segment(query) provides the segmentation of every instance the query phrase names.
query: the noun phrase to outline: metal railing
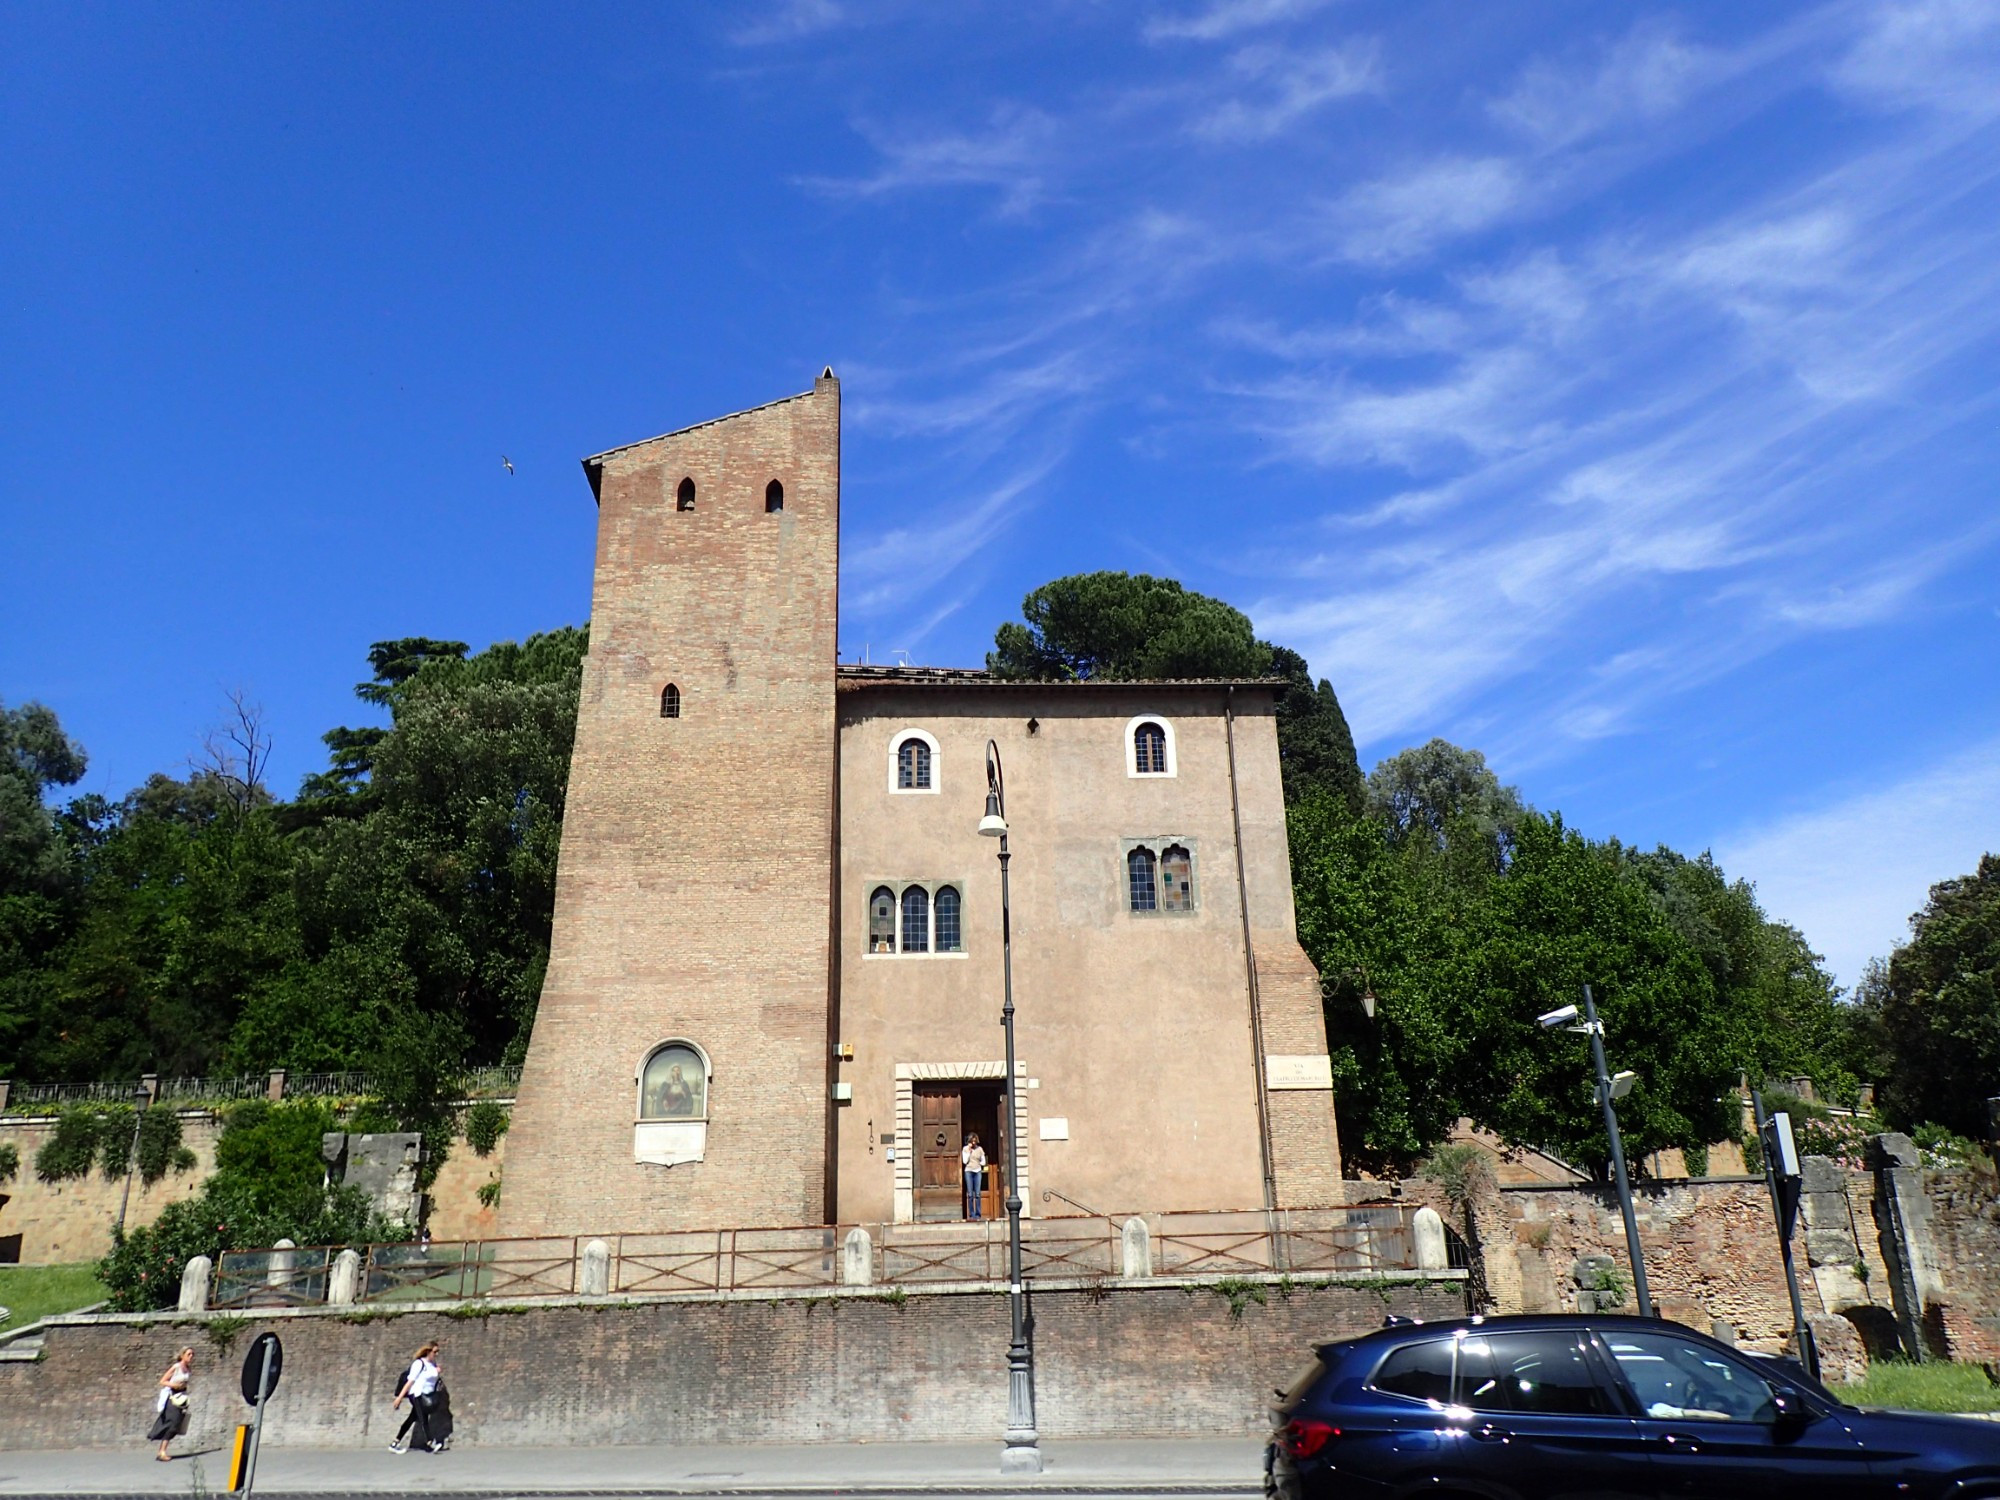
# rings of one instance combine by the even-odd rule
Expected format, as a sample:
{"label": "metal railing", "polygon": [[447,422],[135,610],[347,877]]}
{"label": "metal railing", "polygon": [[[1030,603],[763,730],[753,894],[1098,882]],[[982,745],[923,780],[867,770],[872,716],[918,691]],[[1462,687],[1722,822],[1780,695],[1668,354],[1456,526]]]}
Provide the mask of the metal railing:
{"label": "metal railing", "polygon": [[[360,1302],[571,1297],[585,1292],[585,1252],[596,1238],[605,1246],[604,1292],[611,1295],[695,1294],[828,1289],[843,1285],[848,1226],[797,1226],[615,1235],[382,1244],[355,1247],[361,1259],[356,1287]],[[1380,1275],[1417,1273],[1411,1205],[1389,1204],[1335,1209],[1138,1215],[1147,1227],[1154,1275],[1218,1280],[1249,1275]],[[869,1286],[885,1288],[1001,1283],[1007,1279],[1008,1240],[1005,1220],[869,1226]],[[229,1252],[220,1257],[212,1305],[221,1308],[324,1302],[336,1248],[279,1248]],[[1023,1223],[1023,1270],[1033,1279],[1094,1281],[1120,1277],[1125,1269],[1122,1217],[1032,1219]],[[1452,1268],[1462,1272],[1462,1246]]]}

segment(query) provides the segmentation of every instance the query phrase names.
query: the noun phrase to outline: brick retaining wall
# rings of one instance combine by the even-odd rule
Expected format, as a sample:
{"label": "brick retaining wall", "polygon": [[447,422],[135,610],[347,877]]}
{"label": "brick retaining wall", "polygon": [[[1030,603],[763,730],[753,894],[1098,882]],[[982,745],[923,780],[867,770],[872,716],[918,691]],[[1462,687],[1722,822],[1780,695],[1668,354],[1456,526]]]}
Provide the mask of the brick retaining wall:
{"label": "brick retaining wall", "polygon": [[[257,1332],[277,1328],[286,1348],[282,1387],[270,1410],[267,1442],[308,1446],[385,1445],[401,1418],[388,1405],[412,1349],[437,1338],[463,1443],[490,1445],[883,1441],[992,1437],[997,1444],[1005,1413],[1008,1300],[1000,1290],[912,1295],[566,1304],[456,1318],[433,1310],[365,1320],[318,1310],[239,1322],[165,1318],[84,1318],[52,1326],[43,1361],[0,1365],[0,1449],[137,1446],[151,1418],[154,1382],[182,1343],[197,1348],[191,1438],[201,1445],[219,1442],[248,1411],[235,1390],[244,1352]],[[1034,1293],[1040,1419],[1045,1436],[1238,1435],[1262,1431],[1269,1394],[1298,1375],[1314,1344],[1379,1326],[1387,1312],[1438,1319],[1463,1314],[1462,1282],[1439,1280],[1262,1288],[1263,1305],[1243,1296],[1246,1285],[1077,1286]]]}

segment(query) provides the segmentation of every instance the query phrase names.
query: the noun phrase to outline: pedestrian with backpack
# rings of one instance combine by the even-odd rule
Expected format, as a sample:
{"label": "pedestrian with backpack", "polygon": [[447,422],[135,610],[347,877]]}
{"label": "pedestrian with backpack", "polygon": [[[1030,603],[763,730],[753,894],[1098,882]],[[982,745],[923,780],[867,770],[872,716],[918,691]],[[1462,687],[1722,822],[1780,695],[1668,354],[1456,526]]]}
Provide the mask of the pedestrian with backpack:
{"label": "pedestrian with backpack", "polygon": [[411,1410],[389,1446],[392,1452],[408,1452],[408,1436],[414,1427],[417,1441],[428,1451],[438,1452],[441,1445],[431,1431],[431,1416],[441,1372],[435,1360],[441,1346],[430,1341],[417,1350],[409,1367],[399,1384],[392,1406],[392,1412],[407,1398]]}

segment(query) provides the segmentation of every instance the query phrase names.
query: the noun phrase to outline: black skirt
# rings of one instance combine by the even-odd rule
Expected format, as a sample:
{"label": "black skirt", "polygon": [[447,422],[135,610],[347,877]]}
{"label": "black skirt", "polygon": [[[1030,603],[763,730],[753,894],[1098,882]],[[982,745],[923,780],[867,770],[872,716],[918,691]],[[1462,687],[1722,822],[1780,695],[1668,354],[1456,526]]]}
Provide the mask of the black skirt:
{"label": "black skirt", "polygon": [[188,1408],[169,1399],[161,1408],[147,1436],[149,1441],[165,1441],[185,1433],[188,1423]]}

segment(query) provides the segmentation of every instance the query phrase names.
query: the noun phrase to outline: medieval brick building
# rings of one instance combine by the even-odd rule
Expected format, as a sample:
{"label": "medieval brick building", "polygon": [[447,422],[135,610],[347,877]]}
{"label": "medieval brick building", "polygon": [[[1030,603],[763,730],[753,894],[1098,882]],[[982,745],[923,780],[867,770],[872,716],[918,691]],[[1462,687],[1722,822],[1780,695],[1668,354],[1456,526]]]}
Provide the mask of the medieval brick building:
{"label": "medieval brick building", "polygon": [[[600,511],[592,620],[561,852],[552,954],[509,1139],[501,1225],[513,1236],[962,1217],[960,1146],[976,1130],[994,1166],[981,1209],[999,1208],[1009,1132],[1019,1140],[1023,1198],[1032,1214],[1044,1192],[1112,1213],[1328,1205],[1343,1198],[1318,980],[1296,939],[1270,682],[1017,683],[963,671],[837,665],[840,386],[828,369],[807,393],[586,459]],[[1001,1028],[1001,892],[993,839],[979,837],[989,739],[1003,757],[1010,828],[1018,1086],[1007,1088]]]}

